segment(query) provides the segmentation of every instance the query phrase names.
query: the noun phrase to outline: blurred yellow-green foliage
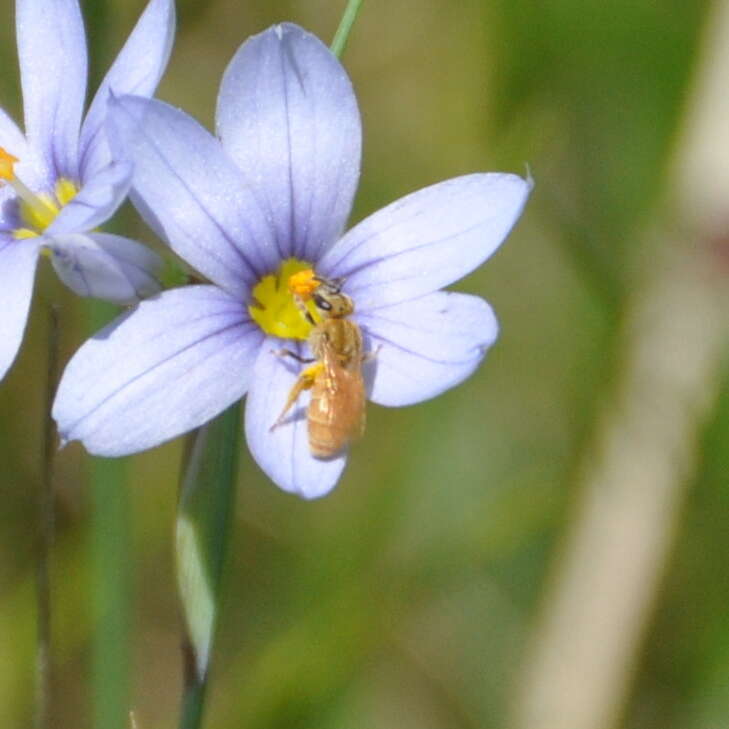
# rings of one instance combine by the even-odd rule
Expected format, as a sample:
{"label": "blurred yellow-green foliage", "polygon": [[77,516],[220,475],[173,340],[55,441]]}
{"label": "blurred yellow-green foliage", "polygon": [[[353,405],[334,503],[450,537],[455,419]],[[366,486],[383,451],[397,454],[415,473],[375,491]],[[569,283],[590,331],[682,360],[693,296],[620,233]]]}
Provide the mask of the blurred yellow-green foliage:
{"label": "blurred yellow-green foliage", "polygon": [[[499,729],[505,725],[549,565],[574,509],[577,465],[620,359],[615,333],[645,261],[640,235],[655,219],[697,64],[710,3],[673,0],[548,0],[366,0],[343,59],[358,95],[364,126],[364,160],[355,221],[404,194],[448,177],[479,170],[531,171],[537,183],[524,217],[501,251],[456,288],[488,297],[501,321],[502,335],[478,372],[465,384],[428,403],[396,411],[370,406],[368,434],[353,450],[345,476],[331,496],[312,503],[284,494],[266,480],[244,449],[207,724],[216,729],[360,729]],[[630,729],[712,729],[729,723],[729,381],[728,377],[701,442],[698,464],[623,720]],[[34,563],[48,304],[58,301],[64,361],[91,330],[88,306],[70,296],[44,269],[22,354],[0,389],[0,504],[0,727],[11,729],[30,727],[33,715]],[[179,646],[182,629],[174,579],[173,532],[181,443],[175,442],[111,468],[107,490],[130,513],[120,547],[133,584],[128,632],[132,671],[132,701],[139,729],[176,727],[181,677]],[[56,457],[57,531],[52,563],[53,627],[57,669],[54,727],[91,727],[93,595],[89,461],[76,443]],[[158,95],[211,126],[219,78],[239,43],[276,22],[290,19],[330,41],[345,3],[329,0],[181,0],[176,46]],[[113,58],[143,6],[142,0],[84,1],[97,80]],[[20,107],[11,0],[0,4],[0,103],[19,120]],[[124,220],[141,240],[155,241],[129,209]]]}

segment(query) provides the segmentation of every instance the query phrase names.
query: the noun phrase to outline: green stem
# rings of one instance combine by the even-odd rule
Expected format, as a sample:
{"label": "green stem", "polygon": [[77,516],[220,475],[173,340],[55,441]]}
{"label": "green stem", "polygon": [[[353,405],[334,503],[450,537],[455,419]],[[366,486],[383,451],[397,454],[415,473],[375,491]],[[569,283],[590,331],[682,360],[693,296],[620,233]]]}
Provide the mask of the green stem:
{"label": "green stem", "polygon": [[[185,682],[180,724],[180,729],[197,729],[201,726],[206,694],[207,684],[207,680],[198,680],[196,676],[188,674],[189,669],[186,664],[185,671]],[[183,646],[186,662],[192,659],[187,654],[188,646]]]}
{"label": "green stem", "polygon": [[36,663],[36,705],[35,726],[40,729],[50,726],[52,713],[53,699],[52,655],[50,562],[55,530],[53,479],[53,465],[55,450],[55,433],[51,412],[58,376],[58,310],[51,304],[48,313],[48,357],[43,429],[43,467],[39,495],[39,517],[37,583],[37,640]]}
{"label": "green stem", "polygon": [[[91,584],[94,633],[92,650],[93,726],[99,729],[128,729],[128,718],[130,691],[131,640],[130,635],[132,590],[131,567],[130,507],[125,460],[92,458],[90,463],[91,535]],[[94,302],[91,307],[92,328],[94,332],[107,322],[116,309],[100,302]]]}
{"label": "green stem", "polygon": [[340,58],[345,49],[351,29],[360,11],[363,0],[348,0],[348,3],[332,42],[331,46],[331,50],[334,55]]}
{"label": "green stem", "polygon": [[240,439],[240,403],[236,404],[190,436],[181,485],[176,531],[178,583],[187,630],[182,646],[184,662],[184,683],[180,729],[200,729],[208,682],[211,656],[219,611],[221,586],[228,546],[231,516],[233,511]]}

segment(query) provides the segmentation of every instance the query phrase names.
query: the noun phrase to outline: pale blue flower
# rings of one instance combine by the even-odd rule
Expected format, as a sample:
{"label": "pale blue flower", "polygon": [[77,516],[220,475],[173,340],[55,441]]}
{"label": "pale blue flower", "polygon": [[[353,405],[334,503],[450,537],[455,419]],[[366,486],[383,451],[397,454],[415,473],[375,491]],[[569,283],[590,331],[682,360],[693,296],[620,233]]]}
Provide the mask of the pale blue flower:
{"label": "pale blue flower", "polygon": [[42,252],[49,256],[61,280],[77,293],[124,304],[160,290],[154,275],[161,263],[159,257],[136,241],[97,231],[125,199],[131,182],[131,164],[112,160],[104,125],[110,92],[152,96],[168,60],[174,33],[174,0],[151,0],[128,40],[101,84],[82,122],[87,76],[86,40],[78,0],[16,0],[17,37],[25,120],[25,135],[0,108],[0,174],[6,182],[0,189],[0,379],[4,376],[17,354],[26,325],[37,262]]}
{"label": "pale blue flower", "polygon": [[364,331],[367,350],[377,353],[367,372],[372,402],[397,407],[426,400],[463,381],[474,371],[497,336],[497,322],[489,305],[478,297],[438,290],[473,270],[494,252],[519,218],[532,183],[512,174],[474,174],[443,182],[410,195],[370,216],[342,236],[359,177],[361,136],[359,112],[349,79],[339,62],[319,40],[295,25],[283,24],[250,39],[239,49],[224,75],[218,99],[216,138],[185,113],[158,102],[126,97],[111,103],[112,136],[136,164],[132,198],[146,219],[180,256],[212,283],[167,291],[141,304],[80,347],[62,378],[53,412],[64,440],[80,439],[92,454],[119,456],[147,449],[204,423],[246,394],[245,431],[250,451],[263,470],[283,489],[313,499],[334,487],[345,465],[346,453],[324,461],[311,456],[307,440],[304,396],[292,419],[270,431],[302,366],[273,352],[285,347],[306,355],[305,331],[285,286],[286,272],[311,266],[323,277],[345,277],[344,291],[355,301],[354,319]]}

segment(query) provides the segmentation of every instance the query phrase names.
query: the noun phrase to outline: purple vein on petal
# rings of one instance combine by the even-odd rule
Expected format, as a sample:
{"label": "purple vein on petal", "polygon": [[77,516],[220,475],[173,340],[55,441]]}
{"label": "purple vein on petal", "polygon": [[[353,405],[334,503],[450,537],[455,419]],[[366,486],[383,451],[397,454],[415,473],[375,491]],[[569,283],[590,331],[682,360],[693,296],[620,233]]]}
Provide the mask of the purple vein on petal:
{"label": "purple vein on petal", "polygon": [[[224,334],[236,328],[249,327],[241,332],[220,348],[224,349],[235,343],[241,338],[258,329],[254,323],[243,320],[229,325],[220,330],[206,334],[195,341],[184,346],[150,366],[121,385],[101,400],[85,414],[79,418],[70,426],[64,429],[67,433],[75,430],[77,426],[109,402],[125,389],[154,370],[166,364],[179,355],[210,339]],[[221,311],[214,314],[200,317],[189,322],[197,322],[207,319],[222,316]],[[183,376],[187,373],[182,373],[178,376]]]}
{"label": "purple vein on petal", "polygon": [[[262,272],[255,266],[251,262],[241,249],[234,242],[225,227],[197,197],[185,179],[178,172],[163,153],[156,141],[146,133],[141,124],[140,133],[156,154],[158,158],[175,179],[180,182],[183,187],[197,206],[216,228],[240,262],[257,278],[261,278]],[[224,270],[228,265],[216,255],[213,249],[206,248],[204,253],[215,260]],[[240,221],[256,247],[260,250],[260,245],[256,237],[252,234],[244,219]],[[137,121],[123,103],[117,106],[133,121]]]}
{"label": "purple vein on petal", "polygon": [[[466,364],[472,361],[473,357],[469,357],[464,359],[452,359],[448,360],[442,359],[437,359],[423,354],[413,349],[407,347],[386,337],[373,332],[366,324],[361,324],[362,331],[370,337],[386,344],[391,347],[404,353],[409,354],[436,364],[446,365],[457,365]],[[477,346],[473,347],[474,352],[481,355],[481,349]]]}

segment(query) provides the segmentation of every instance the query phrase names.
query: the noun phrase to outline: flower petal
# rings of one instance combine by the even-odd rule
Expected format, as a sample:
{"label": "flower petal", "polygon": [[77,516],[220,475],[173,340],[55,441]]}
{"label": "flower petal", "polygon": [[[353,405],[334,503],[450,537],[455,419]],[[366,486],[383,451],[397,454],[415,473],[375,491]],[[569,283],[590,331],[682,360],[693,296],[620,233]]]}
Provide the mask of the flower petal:
{"label": "flower petal", "polygon": [[[346,462],[346,453],[327,460],[314,458],[309,450],[307,430],[306,409],[309,399],[309,392],[303,393],[299,402],[293,407],[284,423],[271,431],[271,427],[280,413],[301,369],[301,365],[278,356],[274,352],[285,346],[290,347],[294,342],[268,337],[261,349],[255,367],[246,401],[245,430],[249,448],[254,458],[263,471],[282,489],[308,499],[317,498],[326,494],[336,485]],[[295,351],[303,356],[305,350],[301,344],[294,344]]]}
{"label": "flower petal", "polygon": [[102,299],[121,305],[132,304],[143,298],[159,293],[161,286],[155,275],[162,270],[162,260],[148,248],[133,240],[105,233],[69,234],[43,238],[52,255],[52,263],[61,280],[78,295]]}
{"label": "flower petal", "polygon": [[110,90],[117,96],[132,94],[149,97],[153,95],[169,59],[174,37],[175,23],[175,9],[173,0],[151,0],[107,74],[94,97],[81,129],[80,153],[81,179],[84,183],[111,162],[111,155],[103,130]]}
{"label": "flower petal", "polygon": [[492,254],[505,238],[520,216],[532,186],[532,182],[511,174],[488,173],[470,175],[449,180],[408,195],[367,218],[347,233],[342,240],[326,253],[316,269],[325,276],[347,278],[346,290],[361,311],[409,300],[432,292],[466,275]]}
{"label": "flower petal", "polygon": [[[32,189],[41,191],[52,190],[53,182],[33,149],[29,145],[24,135],[14,121],[0,107],[0,146],[19,160],[15,166],[15,173]],[[23,225],[19,217],[16,201],[17,195],[12,185],[0,184],[0,232],[8,232]]]}
{"label": "flower petal", "polygon": [[21,160],[26,156],[29,150],[25,137],[20,129],[12,118],[0,107],[0,146],[13,155]]}
{"label": "flower petal", "polygon": [[[26,158],[29,150],[25,137],[12,119],[0,107],[0,146],[17,158],[22,161]],[[0,186],[0,232],[7,232],[18,226],[17,207],[14,202],[16,193],[12,186],[4,184]]]}
{"label": "flower petal", "polygon": [[121,158],[129,153],[135,165],[132,200],[150,225],[162,236],[181,257],[208,278],[237,296],[248,297],[250,289],[263,273],[274,270],[278,261],[270,227],[239,171],[223,150],[219,142],[193,119],[184,113],[158,101],[127,96],[110,101],[108,120],[114,132],[110,139],[113,152]]}
{"label": "flower petal", "polygon": [[368,342],[368,351],[372,352],[374,361],[365,365],[365,375],[372,383],[370,398],[373,402],[387,406],[404,406],[427,400],[460,383],[473,373],[498,335],[498,323],[490,306],[481,298],[463,294],[441,291],[411,301],[360,313],[357,318]]}
{"label": "flower petal", "polygon": [[40,247],[37,239],[17,241],[7,236],[0,236],[0,380],[4,377],[16,357],[23,337],[32,296],[35,271]]}
{"label": "flower petal", "polygon": [[308,261],[316,261],[323,250],[338,238],[349,214],[359,175],[361,148],[361,125],[357,104],[349,78],[339,61],[319,39],[294,24],[281,24],[251,38],[240,47],[223,76],[217,107],[217,129],[224,146],[253,185],[271,216],[282,258],[294,255]]}
{"label": "flower petal", "polygon": [[78,144],[79,130],[86,90],[87,64],[86,40],[78,0],[17,0],[16,7],[17,36],[27,137],[31,146],[40,151],[48,169],[55,178],[64,177],[78,181]]}
{"label": "flower petal", "polygon": [[203,424],[241,397],[246,391],[262,336],[240,303],[215,286],[191,286],[165,292],[156,298],[144,301],[135,309],[122,316],[85,343],[71,360],[61,379],[52,413],[64,441],[81,440],[90,453],[106,456],[120,456],[148,449]]}
{"label": "flower petal", "polygon": [[71,201],[63,207],[51,225],[47,228],[46,233],[50,235],[84,232],[97,227],[107,221],[114,213],[126,198],[132,181],[132,165],[128,162],[121,161],[112,163],[91,178]]}

